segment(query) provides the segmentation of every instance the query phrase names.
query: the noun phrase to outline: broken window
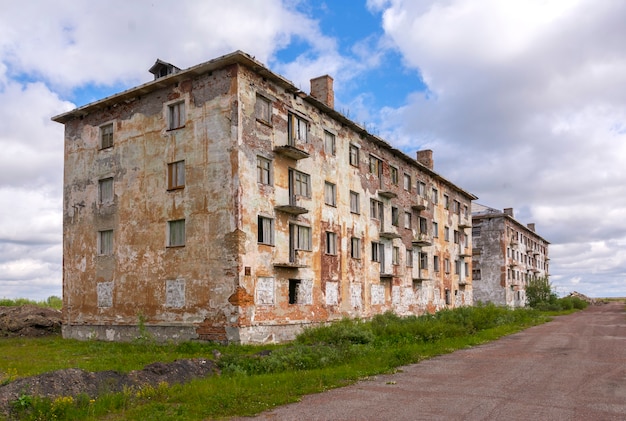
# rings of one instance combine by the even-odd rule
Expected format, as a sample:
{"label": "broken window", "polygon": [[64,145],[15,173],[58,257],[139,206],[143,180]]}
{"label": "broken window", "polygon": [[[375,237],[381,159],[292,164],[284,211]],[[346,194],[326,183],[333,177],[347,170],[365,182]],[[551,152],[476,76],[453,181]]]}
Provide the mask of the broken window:
{"label": "broken window", "polygon": [[109,123],[100,127],[100,148],[102,149],[109,148],[113,146],[113,123]]}
{"label": "broken window", "polygon": [[185,234],[185,219],[180,220],[168,221],[168,247],[175,247],[184,246],[186,241]]}
{"label": "broken window", "polygon": [[455,274],[459,275],[461,272],[461,261],[459,260],[455,260]]}
{"label": "broken window", "polygon": [[168,190],[179,189],[184,188],[185,184],[185,160],[178,161],[168,164]]}
{"label": "broken window", "polygon": [[392,211],[391,215],[392,219],[392,225],[394,226],[398,226],[399,224],[399,211],[397,207],[392,206],[391,211]]}
{"label": "broken window", "polygon": [[352,213],[359,214],[360,212],[360,202],[359,193],[352,191],[350,191],[350,210]]}
{"label": "broken window", "polygon": [[325,130],[324,135],[324,144],[325,152],[330,155],[335,155],[335,135]]}
{"label": "broken window", "polygon": [[333,232],[326,232],[326,254],[332,255],[336,255],[337,253],[337,234]]}
{"label": "broken window", "polygon": [[256,99],[255,108],[256,119],[262,122],[267,124],[271,124],[271,115],[272,111],[271,104],[270,100],[262,96],[257,95]]}
{"label": "broken window", "polygon": [[450,205],[449,200],[449,196],[446,194],[444,194],[444,207],[445,209],[449,209]]}
{"label": "broken window", "polygon": [[274,221],[273,219],[258,215],[258,243],[270,245],[274,245]]}
{"label": "broken window", "polygon": [[433,188],[432,191],[432,196],[431,201],[432,199],[433,204],[437,205],[438,203],[438,190],[435,188]]}
{"label": "broken window", "polygon": [[460,235],[459,231],[455,230],[454,229],[453,235],[455,245],[456,244],[460,244]]}
{"label": "broken window", "polygon": [[400,249],[398,246],[393,246],[392,251],[392,264],[395,265],[399,265],[399,261]]}
{"label": "broken window", "polygon": [[384,213],[384,207],[383,203],[374,199],[371,199],[370,204],[370,217],[377,220],[382,221]]}
{"label": "broken window", "polygon": [[473,269],[472,272],[472,276],[473,280],[481,280],[481,270],[479,269]]}
{"label": "broken window", "polygon": [[396,167],[390,166],[390,173],[391,181],[393,185],[398,185],[399,181],[398,174],[398,170]]}
{"label": "broken window", "polygon": [[351,257],[355,259],[360,259],[361,257],[361,240],[360,238],[352,237],[351,240]]}
{"label": "broken window", "polygon": [[417,186],[417,194],[420,196],[425,198],[426,196],[426,185],[424,182],[418,181]]}
{"label": "broken window", "polygon": [[405,173],[404,176],[404,190],[409,191],[411,190],[411,177],[410,175]]}
{"label": "broken window", "polygon": [[186,119],[185,114],[185,105],[184,101],[182,101],[177,103],[169,105],[168,108],[168,119],[169,117],[168,125],[168,129],[172,130],[184,127]]}
{"label": "broken window", "polygon": [[434,255],[433,258],[433,268],[434,272],[439,272],[439,257],[438,255]]}
{"label": "broken window", "polygon": [[328,182],[325,182],[325,191],[324,189],[325,197],[325,204],[332,206],[336,206],[336,185]]}
{"label": "broken window", "polygon": [[382,175],[382,160],[372,155],[370,155],[370,161],[369,165],[370,173],[371,173],[379,177],[383,176]]}
{"label": "broken window", "polygon": [[434,221],[432,223],[433,232],[433,236],[434,238],[438,238],[438,223]]}
{"label": "broken window", "polygon": [[289,279],[289,304],[297,304],[298,302],[298,297],[301,284],[301,280],[297,279]]}
{"label": "broken window", "polygon": [[99,203],[102,204],[113,203],[113,177],[99,180]]}
{"label": "broken window", "polygon": [[267,185],[272,185],[271,172],[271,160],[257,155],[257,182]]}
{"label": "broken window", "polygon": [[308,143],[308,139],[307,135],[308,129],[308,122],[304,119],[294,114],[289,113],[288,118],[288,145],[294,146],[299,143]]}
{"label": "broken window", "polygon": [[411,229],[412,227],[412,216],[411,212],[405,212],[405,216],[404,225],[405,229]]}
{"label": "broken window", "polygon": [[427,225],[428,225],[428,221],[427,219],[423,217],[419,217],[419,232],[425,234],[429,233],[428,232]]}
{"label": "broken window", "polygon": [[373,262],[382,262],[383,258],[383,252],[384,252],[382,244],[377,242],[372,242],[371,245],[371,258]]}
{"label": "broken window", "polygon": [[461,210],[461,205],[459,201],[455,200],[453,202],[453,212],[457,214],[460,214]]}
{"label": "broken window", "polygon": [[446,274],[449,274],[451,269],[450,260],[447,258],[445,258],[444,261],[444,269]]}
{"label": "broken window", "polygon": [[428,254],[424,252],[420,252],[419,254],[420,264],[420,269],[427,270],[428,268]]}
{"label": "broken window", "polygon": [[97,246],[99,255],[111,255],[113,252],[113,230],[104,230],[98,232],[98,242]]}
{"label": "broken window", "polygon": [[349,161],[350,165],[357,167],[359,166],[359,149],[356,145],[351,144],[349,148]]}
{"label": "broken window", "polygon": [[412,267],[413,265],[413,250],[411,247],[410,249],[406,249],[405,257],[406,261],[406,266],[408,267]]}
{"label": "broken window", "polygon": [[444,229],[444,240],[446,241],[450,241],[450,228],[447,226],[445,226]]}

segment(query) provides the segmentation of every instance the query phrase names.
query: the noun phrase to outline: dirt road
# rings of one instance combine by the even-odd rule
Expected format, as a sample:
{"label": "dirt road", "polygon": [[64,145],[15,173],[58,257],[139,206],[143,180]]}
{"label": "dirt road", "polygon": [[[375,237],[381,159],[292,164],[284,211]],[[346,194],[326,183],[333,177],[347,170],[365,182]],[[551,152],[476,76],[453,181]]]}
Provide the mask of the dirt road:
{"label": "dirt road", "polygon": [[384,375],[343,388],[304,397],[301,402],[277,408],[254,418],[260,420],[489,420],[626,420],[626,315],[623,302],[590,307],[584,311],[557,318],[553,321],[478,347],[467,349],[402,368],[402,372],[391,375]]}

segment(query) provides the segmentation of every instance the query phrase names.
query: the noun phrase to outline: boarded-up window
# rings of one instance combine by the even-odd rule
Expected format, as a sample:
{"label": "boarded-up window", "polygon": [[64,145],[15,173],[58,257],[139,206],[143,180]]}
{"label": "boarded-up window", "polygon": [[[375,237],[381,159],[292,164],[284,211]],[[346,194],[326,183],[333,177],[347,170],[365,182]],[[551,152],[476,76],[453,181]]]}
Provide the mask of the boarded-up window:
{"label": "boarded-up window", "polygon": [[325,130],[324,134],[325,138],[324,139],[325,152],[330,155],[335,155],[335,135]]}
{"label": "boarded-up window", "polygon": [[256,101],[255,108],[255,112],[257,120],[267,124],[271,124],[271,115],[272,111],[271,106],[271,102],[267,99],[261,96],[257,96]]}

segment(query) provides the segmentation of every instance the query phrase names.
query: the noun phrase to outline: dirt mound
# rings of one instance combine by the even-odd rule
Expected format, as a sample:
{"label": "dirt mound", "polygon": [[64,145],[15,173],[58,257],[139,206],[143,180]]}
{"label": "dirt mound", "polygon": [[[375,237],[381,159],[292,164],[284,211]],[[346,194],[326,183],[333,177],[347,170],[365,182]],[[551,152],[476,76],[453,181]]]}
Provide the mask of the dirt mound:
{"label": "dirt mound", "polygon": [[596,300],[576,291],[572,291],[567,297],[575,297],[580,299],[586,302],[591,305],[598,304],[597,300]]}
{"label": "dirt mound", "polygon": [[124,374],[114,371],[90,372],[79,369],[63,369],[35,376],[19,379],[0,387],[0,413],[7,414],[10,410],[10,404],[23,395],[36,396],[52,398],[63,396],[77,396],[83,394],[95,399],[101,394],[119,392],[129,388],[134,388],[138,389],[147,385],[156,386],[163,381],[170,385],[188,382],[195,378],[201,378],[218,372],[217,368],[213,361],[199,358],[178,360],[170,363],[155,363],[148,365],[143,369]]}
{"label": "dirt mound", "polygon": [[0,306],[0,337],[35,337],[61,333],[61,311],[49,308],[45,308],[32,305],[25,305],[21,306]]}

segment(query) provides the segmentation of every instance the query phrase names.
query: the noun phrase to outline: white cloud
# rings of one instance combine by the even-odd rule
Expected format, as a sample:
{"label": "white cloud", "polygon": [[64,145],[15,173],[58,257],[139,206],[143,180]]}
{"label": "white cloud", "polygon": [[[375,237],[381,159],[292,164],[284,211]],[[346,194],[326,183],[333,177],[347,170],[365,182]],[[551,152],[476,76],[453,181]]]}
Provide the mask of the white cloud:
{"label": "white cloud", "polygon": [[[428,85],[428,92],[413,94],[404,108],[385,110],[385,135],[410,152],[426,147],[434,149],[436,170],[478,196],[478,202],[497,207],[515,207],[520,215],[537,224],[538,233],[553,243],[556,258],[551,261],[551,271],[563,285],[572,285],[598,292],[604,289],[626,295],[623,273],[617,269],[626,265],[626,256],[621,251],[620,241],[625,238],[626,176],[623,166],[626,161],[626,92],[619,87],[626,85],[626,53],[620,40],[626,39],[626,3],[619,1],[486,1],[462,0],[415,2],[400,0],[369,0],[369,8],[382,12],[385,31],[405,57],[406,63],[420,71]],[[591,242],[598,257],[590,258],[585,246]],[[573,258],[573,269],[559,259]],[[585,275],[590,270],[598,275],[592,279]],[[599,244],[605,252],[599,255]]]}

